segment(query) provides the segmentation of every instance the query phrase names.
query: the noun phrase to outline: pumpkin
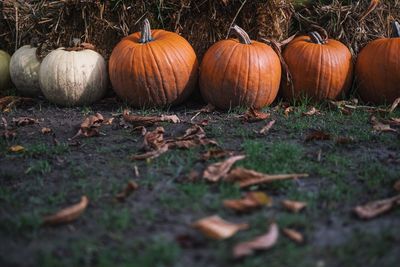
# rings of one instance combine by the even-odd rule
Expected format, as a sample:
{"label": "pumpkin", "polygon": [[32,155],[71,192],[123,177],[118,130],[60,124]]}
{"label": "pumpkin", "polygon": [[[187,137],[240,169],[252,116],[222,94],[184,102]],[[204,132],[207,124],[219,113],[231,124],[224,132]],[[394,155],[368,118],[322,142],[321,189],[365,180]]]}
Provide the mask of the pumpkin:
{"label": "pumpkin", "polygon": [[277,95],[281,78],[281,67],[280,60],[278,56],[271,47],[263,43],[251,40],[246,32],[236,24],[232,29],[239,39],[232,39],[222,40],[211,46],[205,54],[200,69],[200,88],[202,96],[205,100],[218,108],[225,110],[238,106],[251,107],[258,109],[270,104],[273,102]]}
{"label": "pumpkin", "polygon": [[36,55],[37,48],[29,45],[25,45],[20,48],[12,55],[10,63],[10,73],[11,79],[15,86],[18,91],[24,95],[33,96],[38,96],[41,92],[39,84],[39,76],[40,62]]}
{"label": "pumpkin", "polygon": [[353,70],[353,63],[351,53],[347,47],[337,40],[329,39],[327,33],[323,30],[323,37],[319,32],[315,31],[307,35],[297,37],[287,45],[283,52],[283,58],[287,65],[291,75],[291,80],[283,84],[282,89],[283,97],[289,100],[299,99],[305,97],[315,101],[326,99],[334,100],[347,91],[352,84]]}
{"label": "pumpkin", "polygon": [[145,19],[141,31],[130,35],[121,40],[113,50],[110,57],[109,66],[110,79],[113,87],[118,96],[132,105],[136,107],[154,106],[159,107],[178,104],[184,101],[194,90],[197,82],[198,70],[198,64],[196,55],[191,45],[182,37],[175,33],[163,30],[151,30],[149,21]]}
{"label": "pumpkin", "polygon": [[366,45],[361,51],[356,62],[356,78],[358,85],[358,92],[361,98],[365,101],[377,104],[392,103],[396,98],[400,97],[400,24],[397,22],[393,22],[393,34],[392,38],[383,38],[375,40]]}
{"label": "pumpkin", "polygon": [[40,66],[39,77],[39,81],[41,89],[44,95],[49,101],[63,106],[84,105],[92,103],[100,99],[106,93],[108,78],[106,64],[104,59],[99,53],[88,49],[76,50],[62,48],[58,48],[47,55],[42,62]]}
{"label": "pumpkin", "polygon": [[9,76],[9,68],[10,56],[7,52],[0,50],[0,90],[5,90],[7,85],[8,85],[10,77]]}

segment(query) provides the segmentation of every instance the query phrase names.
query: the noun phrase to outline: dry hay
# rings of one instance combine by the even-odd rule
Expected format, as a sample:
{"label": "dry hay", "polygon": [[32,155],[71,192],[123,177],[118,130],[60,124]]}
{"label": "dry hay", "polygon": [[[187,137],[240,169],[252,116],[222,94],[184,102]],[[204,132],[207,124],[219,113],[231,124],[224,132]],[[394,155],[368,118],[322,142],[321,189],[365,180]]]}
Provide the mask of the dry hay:
{"label": "dry hay", "polygon": [[312,24],[316,24],[325,28],[328,32],[331,38],[339,39],[351,49],[353,55],[356,55],[365,44],[375,39],[383,37],[389,37],[391,32],[391,22],[395,19],[400,20],[400,0],[381,0],[376,9],[369,14],[364,20],[360,20],[370,4],[371,0],[366,0],[354,1],[350,0],[346,1],[333,0],[330,4],[323,4],[319,2],[315,4],[304,7],[300,9],[295,13],[294,17],[297,22],[294,26],[301,31],[309,30]]}
{"label": "dry hay", "polygon": [[1,5],[0,30],[1,28],[0,45],[11,52],[22,45],[30,43],[32,39],[36,38],[45,45],[47,51],[60,46],[70,46],[74,38],[80,38],[82,42],[89,42],[94,44],[102,54],[108,57],[116,43],[124,36],[139,30],[139,25],[142,18],[148,17],[152,23],[153,28],[162,28],[179,33],[190,41],[200,56],[212,43],[227,37],[230,24],[236,23],[248,31],[252,38],[265,38],[284,39],[288,34],[290,20],[293,8],[289,0],[159,0],[139,1],[129,0],[114,1],[50,0],[15,1],[0,0]]}

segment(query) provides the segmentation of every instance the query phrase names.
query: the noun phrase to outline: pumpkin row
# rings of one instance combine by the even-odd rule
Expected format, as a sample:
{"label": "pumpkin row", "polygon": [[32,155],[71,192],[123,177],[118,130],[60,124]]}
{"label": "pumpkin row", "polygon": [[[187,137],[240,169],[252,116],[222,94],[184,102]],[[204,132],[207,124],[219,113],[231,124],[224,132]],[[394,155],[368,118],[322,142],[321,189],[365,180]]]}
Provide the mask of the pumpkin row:
{"label": "pumpkin row", "polygon": [[[282,54],[283,59],[267,44],[250,39],[246,32],[236,25],[231,29],[238,38],[219,41],[209,48],[205,54],[200,68],[193,48],[185,39],[176,33],[160,30],[151,30],[149,21],[145,18],[141,31],[123,38],[114,49],[110,57],[108,69],[111,82],[117,95],[135,107],[164,106],[182,103],[194,91],[199,80],[201,94],[206,101],[221,109],[227,109],[237,106],[261,108],[272,103],[280,90],[285,99],[291,100],[306,96],[316,101],[324,99],[336,99],[351,87],[353,79],[353,60],[349,49],[337,40],[329,39],[325,31],[314,31],[307,35],[297,37],[287,44]],[[17,50],[11,58],[4,52],[0,52],[0,88],[4,87],[9,71],[12,81],[22,94],[34,96],[42,92],[49,101],[64,106],[89,104],[98,100],[106,93],[108,79],[106,63],[102,56],[93,50],[85,49],[80,50],[60,48],[51,52],[40,62],[36,56],[36,47],[24,46]],[[365,101],[375,103],[393,102],[400,94],[400,76],[398,72],[400,68],[400,24],[393,21],[393,37],[379,39],[371,42],[360,52],[355,65],[355,70],[359,94]],[[288,67],[284,68],[287,75],[282,79],[282,63]]]}

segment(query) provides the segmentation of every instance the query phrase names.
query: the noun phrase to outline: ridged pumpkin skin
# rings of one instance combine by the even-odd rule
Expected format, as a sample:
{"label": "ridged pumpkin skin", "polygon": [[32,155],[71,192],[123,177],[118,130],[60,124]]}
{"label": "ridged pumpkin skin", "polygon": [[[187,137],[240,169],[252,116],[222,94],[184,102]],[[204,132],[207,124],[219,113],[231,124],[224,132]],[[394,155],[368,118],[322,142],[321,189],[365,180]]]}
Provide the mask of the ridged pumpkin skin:
{"label": "ridged pumpkin skin", "polygon": [[10,56],[7,52],[0,50],[0,91],[6,89],[6,87],[9,83],[10,78],[9,71]]}
{"label": "ridged pumpkin skin", "polygon": [[110,79],[113,87],[118,96],[132,105],[136,107],[162,107],[182,103],[194,90],[197,82],[198,72],[198,63],[196,55],[191,45],[182,37],[175,33],[162,30],[151,30],[148,25],[152,38],[146,42],[141,43],[141,38],[143,33],[137,32],[126,37],[113,49],[109,63],[109,69]]}
{"label": "ridged pumpkin skin", "polygon": [[12,55],[10,63],[10,73],[11,79],[16,87],[18,91],[24,95],[31,96],[36,96],[41,94],[41,91],[39,83],[39,78],[40,62],[36,55],[36,50],[38,49],[29,45],[25,45],[20,48]]}
{"label": "ridged pumpkin skin", "polygon": [[356,65],[356,77],[358,85],[358,93],[364,101],[377,104],[392,103],[396,98],[400,97],[400,38],[385,38],[372,41],[362,49],[358,57]]}
{"label": "ridged pumpkin skin", "polygon": [[289,100],[300,99],[304,97],[310,98],[314,101],[329,99],[333,100],[338,98],[341,94],[349,89],[352,83],[353,75],[353,64],[351,52],[345,45],[338,41],[332,39],[328,39],[322,44],[314,43],[311,37],[307,36],[299,36],[287,45],[283,52],[283,57],[289,69],[292,76],[293,87],[289,86],[285,83],[282,87],[282,93],[284,97]]}
{"label": "ridged pumpkin skin", "polygon": [[62,47],[48,54],[41,63],[39,75],[39,80],[41,89],[45,97],[51,102],[64,106],[68,106],[85,105],[90,104],[102,98],[106,91],[108,82],[107,73],[107,67],[104,58],[98,53],[92,50],[71,51],[67,51]]}
{"label": "ridged pumpkin skin", "polygon": [[272,103],[277,95],[281,78],[281,64],[278,56],[270,46],[256,41],[251,41],[251,44],[242,43],[240,39],[229,39],[220,41],[211,46],[204,56],[200,69],[200,87],[201,93],[206,102],[210,103],[220,109],[227,110],[236,106],[253,107],[257,109],[267,106]]}

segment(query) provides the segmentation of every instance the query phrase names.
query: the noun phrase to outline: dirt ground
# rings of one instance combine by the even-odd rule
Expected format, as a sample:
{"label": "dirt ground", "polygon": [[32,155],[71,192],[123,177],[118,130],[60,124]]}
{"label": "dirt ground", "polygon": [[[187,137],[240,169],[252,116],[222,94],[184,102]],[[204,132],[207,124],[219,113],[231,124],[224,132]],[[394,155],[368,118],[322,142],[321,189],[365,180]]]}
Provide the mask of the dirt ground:
{"label": "dirt ground", "polygon": [[[223,149],[246,155],[245,159],[234,164],[269,174],[292,173],[308,173],[309,177],[269,184],[250,189],[263,191],[273,198],[273,205],[245,214],[238,214],[222,206],[223,200],[240,197],[245,192],[235,185],[227,183],[210,184],[201,180],[189,182],[186,178],[192,169],[202,172],[207,165],[219,160],[201,161],[201,155],[211,147],[172,150],[153,160],[133,161],[129,157],[140,152],[143,142],[141,133],[125,127],[117,116],[112,125],[102,125],[99,137],[68,139],[75,135],[82,120],[90,114],[101,113],[106,119],[123,111],[126,106],[109,99],[90,107],[78,108],[62,108],[40,101],[30,107],[19,107],[1,114],[13,128],[12,118],[27,116],[38,119],[38,123],[16,127],[17,136],[10,140],[0,139],[0,266],[190,266],[194,267],[211,266],[316,266],[320,267],[349,266],[400,266],[400,207],[370,221],[359,220],[351,210],[359,204],[396,195],[393,185],[400,177],[400,136],[398,132],[374,132],[369,121],[371,113],[361,108],[348,115],[326,105],[317,106],[323,114],[310,116],[301,115],[311,107],[301,103],[286,117],[281,109],[268,108],[263,111],[272,113],[269,120],[252,123],[243,122],[239,117],[245,111],[240,109],[224,113],[216,112],[198,115],[193,122],[209,121],[204,128],[208,138],[215,139]],[[281,233],[277,244],[268,251],[261,251],[240,261],[232,258],[232,248],[236,243],[248,240],[266,232],[271,222],[276,222],[280,228],[289,227],[301,232],[305,237],[305,244],[296,244]],[[196,220],[216,214],[231,222],[247,222],[251,227],[226,240],[218,241],[208,239],[190,226]],[[167,110],[131,110],[135,113],[147,115],[176,114],[183,122],[176,124],[163,122],[147,128],[152,131],[157,125],[165,127],[165,137],[178,136],[191,126],[190,120],[201,106],[182,106]],[[90,203],[85,212],[74,222],[56,227],[42,225],[42,217],[79,201],[82,195],[88,196]],[[290,213],[282,207],[281,201],[286,199],[304,201],[308,204],[305,210],[298,213]],[[137,181],[139,188],[122,203],[115,201],[115,196],[131,180]],[[305,142],[307,135],[315,128],[331,134],[331,139]],[[255,133],[272,119],[277,121],[266,136]],[[352,137],[353,141],[347,144],[341,144],[335,141],[342,136]],[[23,145],[24,151],[17,153],[8,150],[13,145]],[[52,128],[53,134],[41,134],[42,127]],[[392,116],[400,117],[398,109]]]}

